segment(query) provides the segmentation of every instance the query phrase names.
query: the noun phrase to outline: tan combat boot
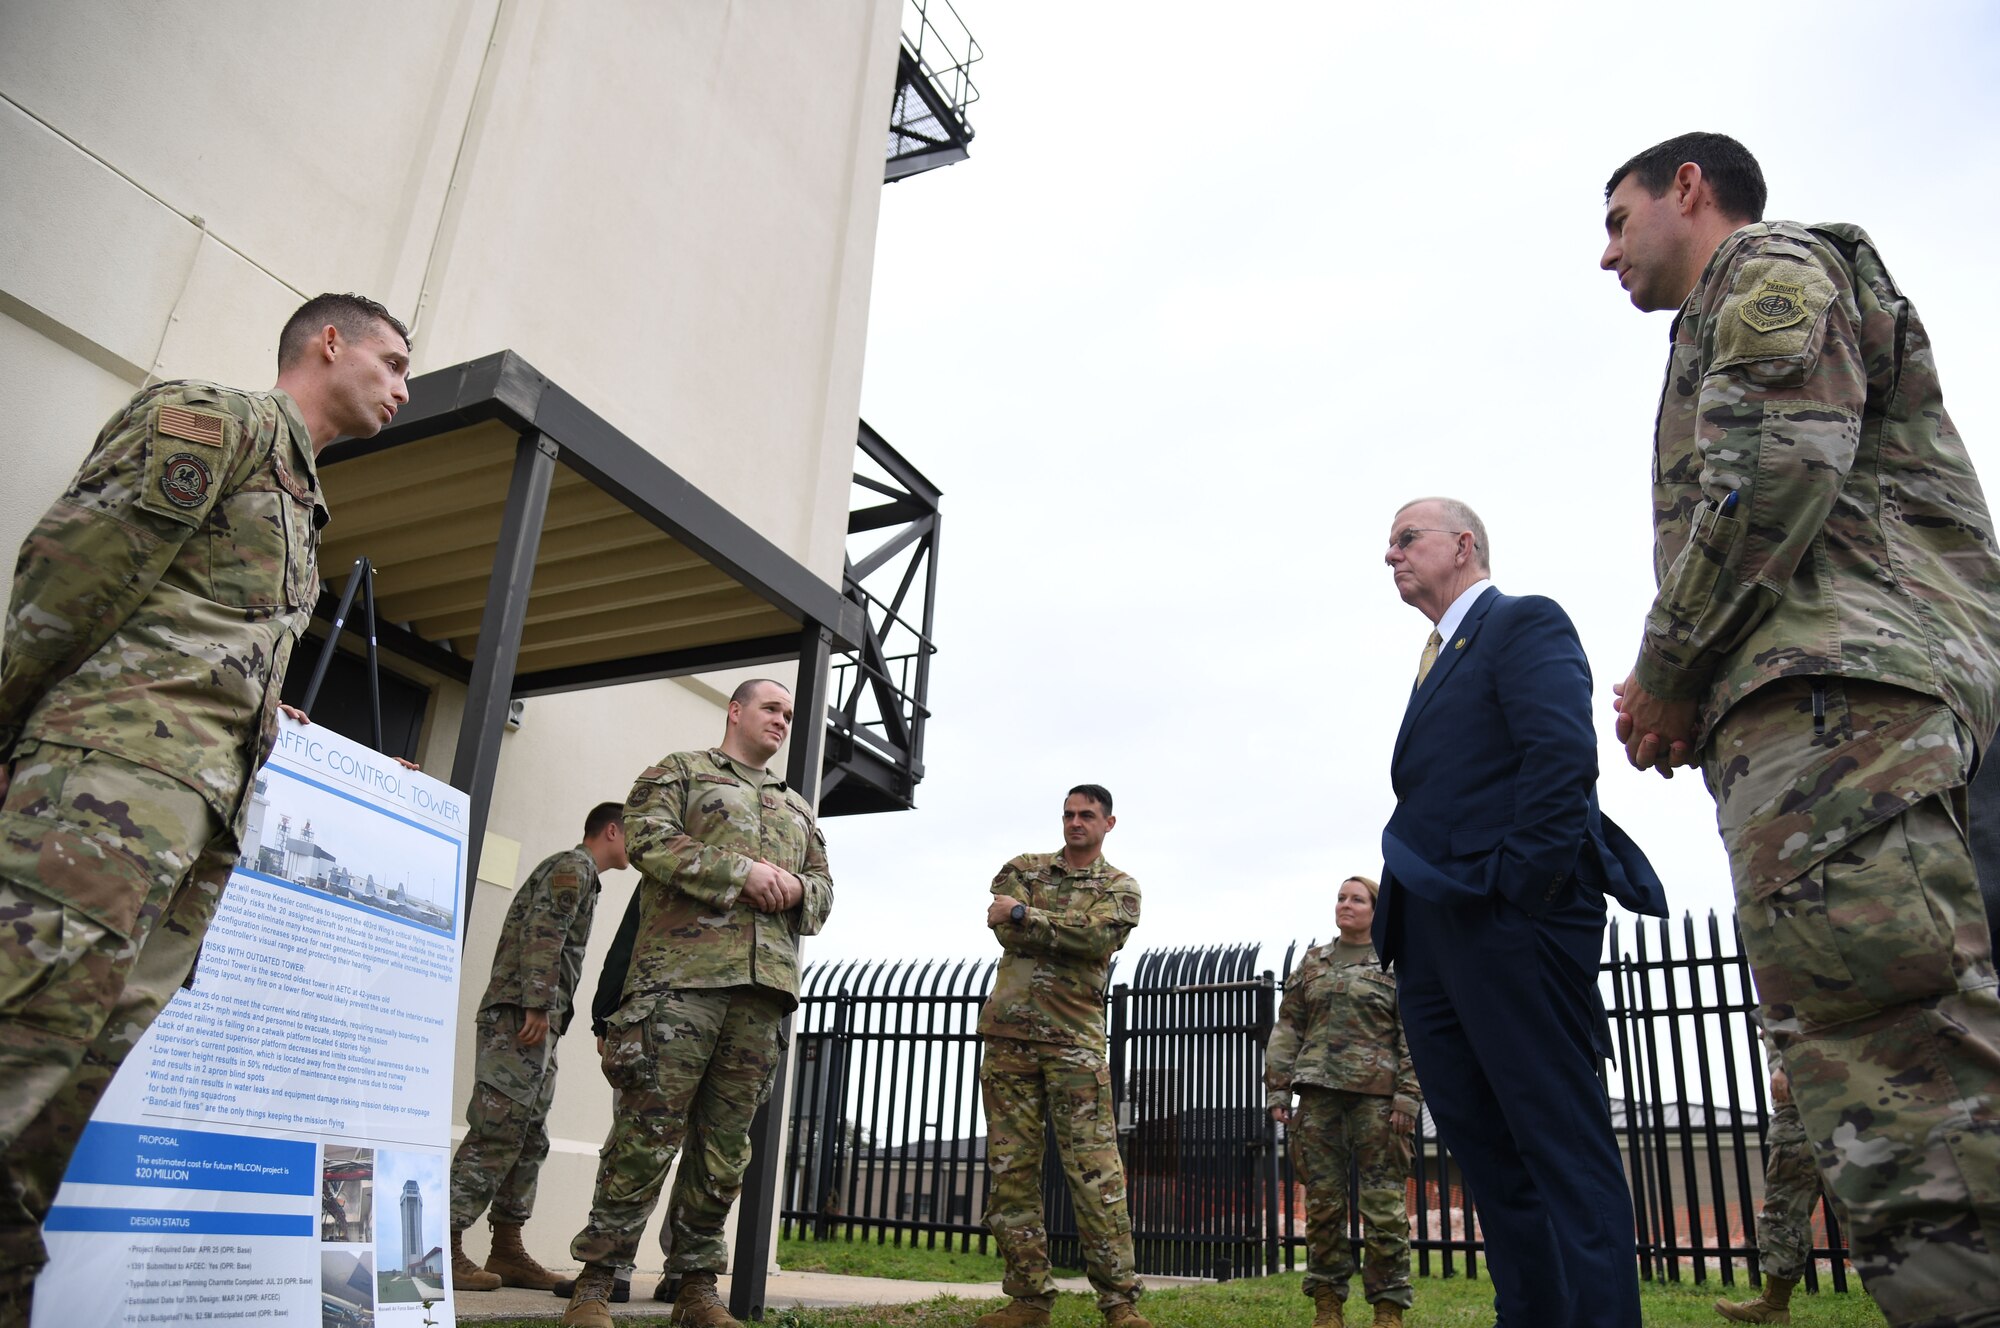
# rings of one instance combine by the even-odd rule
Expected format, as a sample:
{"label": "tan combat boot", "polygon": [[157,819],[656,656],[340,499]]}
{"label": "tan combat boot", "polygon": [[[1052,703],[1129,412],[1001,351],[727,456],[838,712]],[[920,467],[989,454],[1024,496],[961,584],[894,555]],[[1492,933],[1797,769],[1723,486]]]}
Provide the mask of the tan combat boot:
{"label": "tan combat boot", "polygon": [[732,1317],[718,1295],[715,1272],[710,1271],[691,1271],[682,1274],[680,1287],[669,1322],[682,1328],[742,1328],[741,1322]]}
{"label": "tan combat boot", "polygon": [[493,1291],[501,1285],[500,1277],[483,1269],[462,1252],[462,1231],[452,1231],[450,1237],[450,1247],[454,1291]]}
{"label": "tan combat boot", "polygon": [[1150,1322],[1138,1313],[1135,1307],[1130,1303],[1115,1305],[1104,1311],[1104,1317],[1107,1328],[1152,1328]]}
{"label": "tan combat boot", "polygon": [[981,1316],[975,1322],[975,1328],[1046,1328],[1050,1321],[1050,1311],[1027,1301],[1015,1299],[1000,1309]]}
{"label": "tan combat boot", "polygon": [[1374,1328],[1403,1328],[1403,1308],[1391,1302],[1382,1301],[1374,1303]]}
{"label": "tan combat boot", "polygon": [[1320,1285],[1311,1292],[1316,1311],[1311,1328],[1341,1328],[1343,1321],[1343,1301],[1331,1286]]}
{"label": "tan combat boot", "polygon": [[[614,1283],[614,1289],[609,1297],[610,1303],[624,1303],[630,1300],[631,1280],[629,1274],[625,1276],[616,1276]],[[556,1282],[550,1289],[553,1294],[567,1301],[573,1294],[575,1287],[575,1278],[564,1278]]]}
{"label": "tan combat boot", "polygon": [[614,1271],[609,1265],[587,1264],[575,1280],[575,1287],[560,1323],[566,1328],[615,1328],[608,1304],[614,1285]]}
{"label": "tan combat boot", "polygon": [[1766,1275],[1761,1293],[1756,1299],[1745,1302],[1729,1302],[1718,1300],[1714,1307],[1717,1313],[1733,1322],[1787,1324],[1791,1322],[1788,1305],[1797,1281]]}
{"label": "tan combat boot", "polygon": [[520,1225],[492,1223],[492,1245],[485,1267],[485,1272],[499,1276],[502,1285],[545,1291],[553,1289],[559,1279],[534,1259],[523,1247]]}

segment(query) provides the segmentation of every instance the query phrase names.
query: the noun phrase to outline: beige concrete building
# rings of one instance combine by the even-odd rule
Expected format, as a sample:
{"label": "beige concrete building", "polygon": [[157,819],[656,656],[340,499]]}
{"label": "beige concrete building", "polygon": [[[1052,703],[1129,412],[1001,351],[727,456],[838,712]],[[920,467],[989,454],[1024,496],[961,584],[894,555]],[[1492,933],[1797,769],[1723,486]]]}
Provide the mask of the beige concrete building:
{"label": "beige concrete building", "polygon": [[[760,657],[791,654],[817,621],[837,653],[868,615],[843,588],[866,318],[883,180],[965,155],[962,142],[891,136],[883,150],[892,106],[921,115],[937,89],[912,87],[911,72],[950,62],[910,52],[915,0],[689,0],[447,0],[310,6],[254,0],[10,0],[0,23],[0,416],[8,420],[9,483],[0,487],[0,545],[12,550],[72,473],[102,423],[147,380],[196,376],[254,389],[272,382],[277,332],[292,308],[319,290],[354,290],[378,298],[413,327],[415,377],[511,352],[500,375],[533,373],[542,416],[459,421],[437,377],[407,410],[425,439],[344,465],[330,448],[323,473],[333,509],[321,571],[335,592],[355,556],[372,558],[383,618],[445,656],[383,643],[414,755],[440,778],[465,773],[467,701],[506,708],[468,681],[514,470],[539,437],[559,443],[517,666],[548,683],[478,755],[497,759],[461,990],[462,1027],[470,1027],[508,895],[543,855],[578,842],[584,814],[664,752],[716,742],[727,688],[751,671],[686,672],[749,642]],[[586,1014],[570,1032],[530,1249],[555,1264],[583,1220],[611,1098],[595,1067]],[[560,411],[655,487],[645,514],[551,423]],[[607,878],[581,1003],[637,878],[626,871]],[[671,524],[663,472],[709,503],[691,526]],[[461,1104],[471,1059],[462,1045],[456,1071]],[[780,659],[755,668],[789,680],[795,665]]]}

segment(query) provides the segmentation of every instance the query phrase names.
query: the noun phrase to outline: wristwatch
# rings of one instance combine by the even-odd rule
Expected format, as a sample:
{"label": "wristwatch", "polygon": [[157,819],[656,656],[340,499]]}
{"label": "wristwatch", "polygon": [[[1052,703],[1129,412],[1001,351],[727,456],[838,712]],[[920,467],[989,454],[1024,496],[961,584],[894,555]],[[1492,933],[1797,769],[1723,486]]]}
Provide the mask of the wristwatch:
{"label": "wristwatch", "polygon": [[1027,907],[1021,903],[1015,903],[1010,911],[1009,917],[1011,922],[1018,925],[1024,921]]}

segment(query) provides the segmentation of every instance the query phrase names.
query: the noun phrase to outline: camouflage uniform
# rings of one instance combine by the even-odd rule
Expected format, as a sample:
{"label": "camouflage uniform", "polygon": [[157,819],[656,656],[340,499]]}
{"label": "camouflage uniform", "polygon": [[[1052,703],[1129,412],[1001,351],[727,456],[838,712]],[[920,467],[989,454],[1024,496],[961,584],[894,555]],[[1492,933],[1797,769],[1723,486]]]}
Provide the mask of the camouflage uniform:
{"label": "camouflage uniform", "polygon": [[1925,330],[1859,228],[1780,222],[1743,227],[1721,245],[1677,319],[1656,434],[1656,595],[1635,676],[1657,698],[1698,702],[1704,768],[1731,863],[1741,925],[1762,1003],[1832,1195],[1850,1215],[1856,1266],[1892,1324],[1986,1322],[2000,1295],[2000,1018],[1987,928],[1963,831],[1965,783],[2000,708],[2000,561],[1978,479],[1946,413]]}
{"label": "camouflage uniform", "polygon": [[[1774,1107],[1766,1131],[1763,1199],[1757,1225],[1757,1245],[1761,1274],[1794,1282],[1802,1280],[1813,1249],[1812,1212],[1821,1194],[1819,1172],[1795,1102],[1789,1101]],[[1770,1064],[1774,1075],[1782,1071],[1781,1057],[1773,1051]]]}
{"label": "camouflage uniform", "polygon": [[13,770],[0,818],[0,1156],[0,1267],[30,1279],[46,1258],[38,1230],[82,1128],[119,1064],[189,972],[237,855],[249,784],[275,740],[280,689],[292,649],[318,595],[317,544],[325,519],[310,435],[292,399],[281,391],[247,394],[205,383],[172,381],[141,392],[106,426],[70,486],[41,519],[20,550],[0,667],[0,756]]}
{"label": "camouflage uniform", "polygon": [[1046,1124],[1052,1122],[1073,1201],[1085,1267],[1102,1310],[1137,1301],[1140,1293],[1106,1056],[1105,1003],[1111,959],[1140,919],[1139,883],[1100,857],[1083,869],[1071,869],[1060,853],[1019,855],[1004,866],[991,884],[993,896],[1011,896],[1026,906],[1022,923],[1003,922],[994,929],[1004,951],[979,1023],[985,1050],[981,1074],[992,1176],[986,1218],[1005,1259],[1005,1294],[1048,1310],[1053,1304],[1041,1177]]}
{"label": "camouflage uniform", "polygon": [[1796,1282],[1802,1279],[1813,1248],[1812,1213],[1820,1198],[1819,1174],[1796,1104],[1789,1101],[1774,1108],[1766,1132],[1763,1200],[1757,1223],[1757,1248],[1762,1275]]}
{"label": "camouflage uniform", "polygon": [[1365,1300],[1411,1307],[1406,1186],[1411,1164],[1411,1138],[1391,1126],[1391,1113],[1401,1112],[1415,1122],[1421,1110],[1420,1093],[1398,1014],[1395,978],[1383,969],[1372,944],[1351,945],[1337,941],[1308,950],[1286,983],[1285,994],[1266,1049],[1267,1106],[1289,1107],[1295,1089],[1301,1102],[1289,1125],[1297,1172],[1307,1191],[1308,1268],[1302,1289],[1309,1299],[1323,1285],[1344,1301],[1356,1269],[1347,1210],[1350,1170],[1359,1162],[1359,1212],[1367,1232],[1363,1288]]}
{"label": "camouflage uniform", "polygon": [[[819,933],[834,898],[824,845],[809,805],[779,778],[712,751],[675,754],[642,773],[625,806],[624,825],[631,864],[641,872],[640,917],[622,1004],[608,1020],[603,1071],[616,1089],[613,1125],[602,1151],[589,1223],[572,1242],[572,1256],[587,1264],[629,1268],[662,1184],[685,1137],[690,1145],[677,1173],[662,1241],[670,1273],[727,1271],[723,1226],[750,1159],[750,1121],[767,1096],[785,1048],[781,1021],[798,1003],[797,937]],[[762,913],[740,898],[750,865],[760,857],[799,876],[805,890],[800,904],[783,914]]]}
{"label": "camouflage uniform", "polygon": [[[496,949],[495,965],[479,1011],[474,1089],[466,1112],[468,1131],[454,1157],[450,1179],[453,1231],[465,1231],[490,1204],[496,1223],[524,1226],[532,1212],[538,1174],[550,1146],[544,1122],[553,1098],[557,1067],[556,1042],[568,1027],[600,886],[595,862],[588,848],[580,845],[546,858],[520,887],[505,917]],[[517,1040],[526,1010],[544,1011],[550,1027],[539,1045],[524,1048]]]}

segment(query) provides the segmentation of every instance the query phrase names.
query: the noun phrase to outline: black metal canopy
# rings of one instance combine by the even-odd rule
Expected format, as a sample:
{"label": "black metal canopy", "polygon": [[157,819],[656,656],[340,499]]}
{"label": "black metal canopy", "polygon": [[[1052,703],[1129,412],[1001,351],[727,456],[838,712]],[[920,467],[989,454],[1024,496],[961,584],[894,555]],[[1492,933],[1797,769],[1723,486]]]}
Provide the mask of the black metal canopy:
{"label": "black metal canopy", "polygon": [[[503,351],[412,379],[410,400],[390,427],[372,439],[337,441],[318,459],[321,479],[336,517],[322,545],[321,564],[332,576],[362,556],[373,563],[381,650],[469,688],[450,782],[470,794],[468,910],[509,701],[522,697],[798,658],[797,713],[817,716],[825,707],[824,675],[830,650],[858,648],[868,629],[862,609],[513,352]],[[791,753],[789,781],[810,799],[816,796],[825,729],[811,722],[798,726]],[[320,616],[332,618],[330,594]]]}

